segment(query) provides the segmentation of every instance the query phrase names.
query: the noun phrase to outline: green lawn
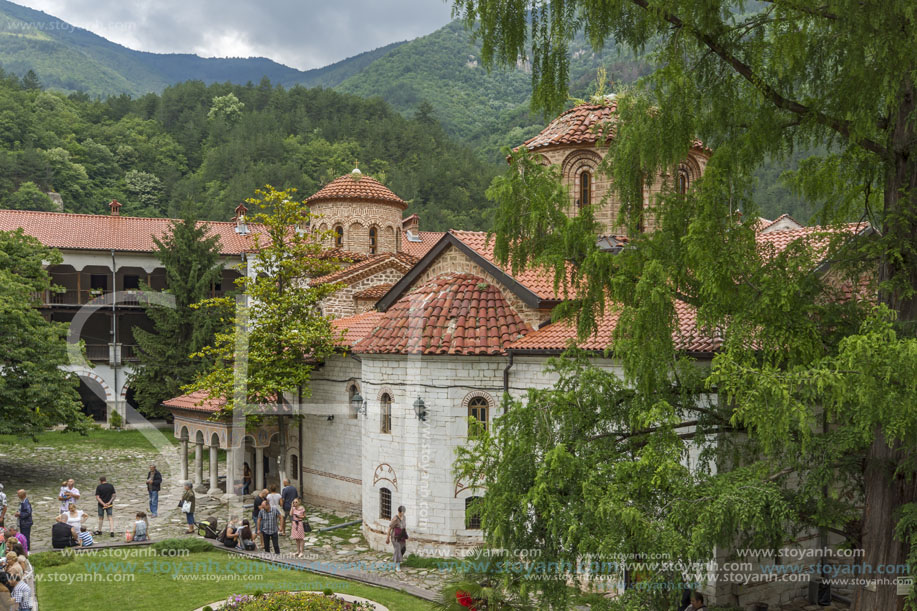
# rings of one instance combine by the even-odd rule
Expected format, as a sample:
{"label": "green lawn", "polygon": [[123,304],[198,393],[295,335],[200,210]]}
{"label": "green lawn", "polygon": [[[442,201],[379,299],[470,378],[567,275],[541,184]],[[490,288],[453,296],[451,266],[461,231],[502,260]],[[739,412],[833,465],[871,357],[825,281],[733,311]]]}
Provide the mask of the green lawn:
{"label": "green lawn", "polygon": [[[329,587],[334,591],[368,598],[385,605],[393,611],[428,611],[434,608],[432,604],[398,591],[372,587],[349,581],[324,577],[312,573],[277,568],[256,560],[218,551],[203,552],[175,558],[156,556],[133,557],[125,559],[104,556],[101,552],[80,554],[67,564],[37,570],[37,585],[39,606],[44,609],[129,609],[133,611],[189,611],[236,593],[252,593],[256,591],[293,590],[322,590]],[[145,548],[117,548],[141,554]]]}
{"label": "green lawn", "polygon": [[[144,436],[141,432],[136,430],[118,431],[106,429],[93,429],[86,436],[71,432],[49,431],[38,434],[36,439],[8,434],[0,434],[0,445],[40,446],[71,447],[88,445],[112,449],[137,449],[150,450],[154,447]],[[160,431],[174,446],[179,442],[174,438],[171,429],[160,429]]]}

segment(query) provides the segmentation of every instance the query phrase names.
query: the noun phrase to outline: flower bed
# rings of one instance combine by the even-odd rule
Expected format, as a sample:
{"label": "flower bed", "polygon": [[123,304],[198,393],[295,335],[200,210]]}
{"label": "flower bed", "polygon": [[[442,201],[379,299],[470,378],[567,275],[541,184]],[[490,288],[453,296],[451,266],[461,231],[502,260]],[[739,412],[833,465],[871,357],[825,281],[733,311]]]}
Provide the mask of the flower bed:
{"label": "flower bed", "polygon": [[240,611],[375,611],[380,608],[368,600],[352,597],[318,592],[274,592],[258,595],[235,595],[231,597],[222,605],[214,605],[213,609]]}

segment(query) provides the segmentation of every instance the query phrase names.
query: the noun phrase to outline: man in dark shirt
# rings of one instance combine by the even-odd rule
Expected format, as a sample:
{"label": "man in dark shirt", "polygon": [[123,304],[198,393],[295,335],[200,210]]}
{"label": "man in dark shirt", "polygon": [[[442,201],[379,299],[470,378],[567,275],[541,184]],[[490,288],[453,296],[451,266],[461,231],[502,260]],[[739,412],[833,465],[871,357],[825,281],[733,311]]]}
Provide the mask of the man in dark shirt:
{"label": "man in dark shirt", "polygon": [[21,489],[16,492],[20,502],[19,512],[18,510],[15,515],[19,521],[19,531],[27,540],[28,544],[26,551],[31,548],[31,540],[30,533],[33,523],[32,507],[30,502],[24,489]]}
{"label": "man in dark shirt", "polygon": [[280,526],[280,532],[285,535],[285,526],[289,518],[293,500],[299,497],[296,487],[290,485],[290,480],[286,479],[283,482],[284,486],[281,492],[283,515]]}
{"label": "man in dark shirt", "polygon": [[56,523],[52,527],[52,531],[51,535],[52,545],[53,549],[61,549],[69,547],[73,547],[77,545],[77,535],[72,527],[66,522],[67,514],[62,514],[58,516]]}
{"label": "man in dark shirt", "polygon": [[146,482],[149,494],[149,506],[151,517],[157,517],[158,511],[158,497],[162,481],[162,475],[157,469],[155,465],[151,465],[148,474]]}
{"label": "man in dark shirt", "polygon": [[114,537],[113,514],[113,504],[115,496],[115,489],[112,484],[108,483],[106,477],[102,476],[99,480],[100,482],[96,489],[95,494],[98,505],[98,514],[99,524],[98,529],[95,534],[100,535],[103,524],[104,514],[107,513],[110,529],[110,537]]}

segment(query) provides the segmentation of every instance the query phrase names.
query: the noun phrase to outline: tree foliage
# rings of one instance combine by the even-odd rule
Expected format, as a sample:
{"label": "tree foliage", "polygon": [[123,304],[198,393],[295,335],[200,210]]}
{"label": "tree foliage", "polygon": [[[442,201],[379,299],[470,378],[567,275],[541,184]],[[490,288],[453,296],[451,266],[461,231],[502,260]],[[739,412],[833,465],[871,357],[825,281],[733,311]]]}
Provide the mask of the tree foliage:
{"label": "tree foliage", "polygon": [[[833,0],[816,5],[779,0],[751,5],[742,2],[622,0],[608,2],[456,0],[457,10],[480,27],[485,61],[515,62],[522,55],[531,57],[536,104],[557,109],[566,98],[567,44],[581,29],[597,48],[610,38],[638,49],[654,45],[659,70],[618,95],[614,137],[601,169],[612,178],[614,202],[620,204],[622,229],[631,235],[630,247],[617,255],[598,250],[592,209],[571,220],[563,216],[566,198],[527,197],[530,189],[509,176],[493,188],[500,205],[496,227],[498,253],[516,266],[545,265],[560,272],[571,261],[578,269],[568,290],[573,298],[558,314],[577,316],[580,331],[587,334],[607,307],[622,309],[612,349],[623,365],[623,379],[641,393],[674,375],[675,299],[696,307],[700,328],[725,339],[707,381],[731,410],[728,422],[747,431],[753,451],[737,464],[770,464],[793,474],[792,480],[776,480],[792,508],[784,534],[788,540],[808,528],[828,528],[865,550],[865,579],[877,578],[876,567],[905,564],[914,534],[908,530],[917,492],[911,414],[917,395],[910,380],[917,309],[917,107],[914,5],[909,2],[867,3]],[[803,146],[824,152],[801,163],[793,185],[813,205],[817,219],[827,226],[852,217],[868,220],[876,232],[854,238],[850,229],[842,226],[778,253],[755,243],[753,173],[767,159],[780,159]],[[713,151],[703,176],[687,194],[664,193],[645,209],[643,191],[659,174],[669,175],[699,138]],[[857,610],[897,608],[895,584],[880,581],[874,591],[857,584],[854,606]],[[512,171],[537,172],[531,160],[519,153]],[[655,220],[652,234],[638,231],[647,215]],[[705,530],[697,520],[686,535],[692,540]],[[869,297],[877,290],[880,307],[870,313]],[[776,472],[764,468],[757,472],[761,485]]]}
{"label": "tree foliage", "polygon": [[14,232],[0,232],[0,432],[24,435],[34,435],[52,426],[63,424],[70,430],[85,431],[90,421],[81,411],[81,403],[76,389],[78,382],[75,375],[60,368],[68,363],[66,340],[68,331],[66,323],[47,322],[38,310],[38,294],[52,288],[50,277],[44,267],[44,263],[57,264],[62,260],[59,252],[46,248],[36,239],[18,230]]}
{"label": "tree foliage", "polygon": [[181,388],[192,381],[208,365],[207,361],[191,359],[191,355],[198,352],[213,341],[219,319],[213,312],[193,307],[199,302],[211,297],[212,286],[221,282],[223,270],[218,236],[208,236],[206,227],[189,216],[184,219],[173,223],[169,234],[161,238],[154,238],[157,257],[165,271],[168,289],[164,292],[174,298],[174,308],[159,304],[151,300],[144,310],[154,326],[151,332],[138,327],[133,328],[133,335],[139,347],[137,364],[131,376],[130,386],[134,389],[140,412],[150,416],[162,416],[168,412],[161,407],[163,401],[181,394]]}
{"label": "tree foliage", "polygon": [[206,308],[217,308],[228,327],[217,332],[213,343],[205,347],[196,355],[207,359],[212,365],[187,386],[185,390],[205,390],[211,398],[227,399],[226,410],[234,410],[239,400],[257,406],[281,403],[284,393],[301,391],[308,395],[312,369],[336,350],[340,336],[320,310],[319,303],[340,288],[335,284],[309,285],[308,280],[331,272],[339,267],[340,261],[324,256],[323,236],[309,231],[310,217],[305,201],[294,200],[294,190],[278,191],[269,185],[246,201],[261,211],[249,216],[249,221],[263,226],[264,234],[254,234],[255,246],[248,265],[251,271],[238,280],[244,304],[228,297],[204,301]]}

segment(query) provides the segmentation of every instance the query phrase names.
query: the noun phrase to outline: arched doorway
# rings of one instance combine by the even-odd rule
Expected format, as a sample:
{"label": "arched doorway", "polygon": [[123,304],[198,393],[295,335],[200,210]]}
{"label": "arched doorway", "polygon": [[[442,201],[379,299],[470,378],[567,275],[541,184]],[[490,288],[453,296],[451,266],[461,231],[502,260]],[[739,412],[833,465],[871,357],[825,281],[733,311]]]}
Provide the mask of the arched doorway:
{"label": "arched doorway", "polygon": [[80,382],[78,390],[83,407],[83,412],[89,416],[95,421],[100,422],[107,422],[107,404],[105,398],[105,391],[101,384],[96,381],[86,377],[80,376],[79,380]]}

